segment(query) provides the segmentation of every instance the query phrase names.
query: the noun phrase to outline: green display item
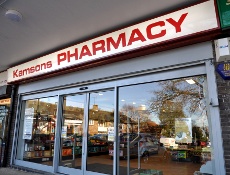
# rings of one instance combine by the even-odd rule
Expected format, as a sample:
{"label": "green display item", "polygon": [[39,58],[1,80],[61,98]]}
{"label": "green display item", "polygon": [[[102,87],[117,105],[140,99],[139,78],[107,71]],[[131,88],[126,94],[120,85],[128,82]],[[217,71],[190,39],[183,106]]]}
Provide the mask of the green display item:
{"label": "green display item", "polygon": [[88,150],[89,153],[97,153],[98,151],[98,147],[89,147]]}
{"label": "green display item", "polygon": [[75,151],[75,155],[82,154],[82,148],[77,146],[76,148],[75,146],[75,150],[73,151]]}
{"label": "green display item", "polygon": [[182,158],[186,159],[186,151],[178,151],[178,158]]}
{"label": "green display item", "polygon": [[81,154],[82,152],[82,150],[80,149],[76,150],[75,149],[75,154]]}
{"label": "green display item", "polygon": [[229,28],[230,26],[230,1],[228,0],[217,0],[219,13],[220,20],[221,26],[221,28]]}
{"label": "green display item", "polygon": [[76,141],[82,142],[82,137],[78,137],[77,136]]}
{"label": "green display item", "polygon": [[108,147],[106,146],[102,146],[98,148],[99,150],[99,151],[103,152],[108,151]]}

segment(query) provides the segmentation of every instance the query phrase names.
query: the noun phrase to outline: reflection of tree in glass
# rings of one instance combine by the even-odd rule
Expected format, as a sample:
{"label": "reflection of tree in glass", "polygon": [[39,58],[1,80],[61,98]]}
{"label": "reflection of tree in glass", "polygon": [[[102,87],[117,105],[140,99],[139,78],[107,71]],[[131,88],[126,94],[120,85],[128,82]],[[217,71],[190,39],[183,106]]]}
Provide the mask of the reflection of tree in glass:
{"label": "reflection of tree in glass", "polygon": [[193,138],[195,138],[200,141],[206,141],[204,142],[208,141],[208,137],[206,136],[209,136],[208,128],[204,128],[204,131],[202,128],[194,126],[192,129],[192,134]]}
{"label": "reflection of tree in glass", "polygon": [[186,117],[183,111],[183,107],[182,103],[178,102],[174,102],[167,100],[162,104],[162,108],[159,109],[159,119],[161,122],[160,124],[162,125],[164,129],[161,134],[166,137],[172,137],[174,135],[175,129],[175,118],[184,118]]}
{"label": "reflection of tree in glass", "polygon": [[[120,123],[125,124],[125,126],[129,124],[130,128],[129,127],[129,132],[137,132],[139,131],[141,133],[156,133],[158,130],[158,125],[149,118],[150,116],[150,112],[147,110],[139,110],[139,108],[134,106],[135,105],[128,105],[126,104],[122,106],[120,114]],[[138,121],[139,123],[139,130],[138,127]]]}
{"label": "reflection of tree in glass", "polygon": [[152,92],[154,95],[152,99],[151,98],[151,103],[150,107],[153,112],[158,112],[159,114],[160,109],[164,106],[167,101],[177,102],[182,103],[183,107],[187,108],[189,112],[193,113],[197,111],[201,105],[204,107],[203,102],[203,89],[202,85],[198,84],[189,84],[184,80],[186,79],[180,79],[176,80],[164,81],[158,83],[158,86],[161,86],[161,89]]}
{"label": "reflection of tree in glass", "polygon": [[123,124],[124,128],[122,129],[125,129],[121,132],[128,132],[130,133],[137,132],[137,128],[139,116],[138,117],[137,112],[134,105],[129,105],[125,104],[125,106],[124,104],[120,110],[120,124]]}
{"label": "reflection of tree in glass", "polygon": [[150,111],[156,114],[161,122],[160,124],[165,128],[164,133],[166,137],[174,135],[175,118],[184,118],[192,115],[193,114],[197,114],[201,115],[205,109],[203,94],[203,81],[204,81],[203,77],[193,77],[195,84],[190,84],[185,81],[187,79],[179,79],[159,82],[158,85],[159,86],[158,90],[153,91],[153,96],[150,102]]}

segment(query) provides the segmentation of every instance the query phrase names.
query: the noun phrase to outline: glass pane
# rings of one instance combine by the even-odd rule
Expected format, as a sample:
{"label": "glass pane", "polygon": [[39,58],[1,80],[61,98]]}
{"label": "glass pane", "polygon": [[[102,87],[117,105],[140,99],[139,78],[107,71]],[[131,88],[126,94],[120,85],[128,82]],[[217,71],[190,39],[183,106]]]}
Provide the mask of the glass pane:
{"label": "glass pane", "polygon": [[157,82],[124,87],[119,88],[119,111],[120,115],[119,124],[120,134],[119,138],[120,144],[120,162],[119,160],[120,175],[135,174],[137,171],[146,174],[152,174],[156,173],[167,175],[190,175],[197,171],[204,173],[208,172],[212,174],[211,160],[213,159],[212,154],[211,139],[209,135],[210,129],[209,125],[210,119],[208,116],[206,104],[206,78],[202,76],[193,77]]}
{"label": "glass pane", "polygon": [[8,99],[4,99],[0,100],[0,138],[4,139],[4,138],[6,135],[5,130],[6,132],[6,124],[5,126],[7,119],[8,121],[9,112],[10,108],[10,104],[11,100],[9,97]]}
{"label": "glass pane", "polygon": [[61,135],[61,152],[60,165],[62,166],[66,166],[71,168],[80,169],[82,168],[82,146],[84,127],[84,105],[86,97],[85,93],[84,95],[80,94],[81,95],[66,96],[64,97],[63,110],[62,132]]}
{"label": "glass pane", "polygon": [[113,142],[114,138],[114,91],[107,91],[105,92],[101,92],[91,93],[90,96],[89,117],[88,128],[88,144],[87,148],[88,152],[87,157],[87,165],[86,170],[96,172],[107,174],[113,174],[113,157],[109,154],[108,141]]}
{"label": "glass pane", "polygon": [[56,120],[57,102],[57,97],[46,97],[48,98],[43,98],[31,100],[24,101],[24,107],[22,111],[22,114],[20,122],[20,129],[19,144],[17,152],[17,158],[21,160],[43,164],[52,166],[53,164],[54,141],[55,135]]}

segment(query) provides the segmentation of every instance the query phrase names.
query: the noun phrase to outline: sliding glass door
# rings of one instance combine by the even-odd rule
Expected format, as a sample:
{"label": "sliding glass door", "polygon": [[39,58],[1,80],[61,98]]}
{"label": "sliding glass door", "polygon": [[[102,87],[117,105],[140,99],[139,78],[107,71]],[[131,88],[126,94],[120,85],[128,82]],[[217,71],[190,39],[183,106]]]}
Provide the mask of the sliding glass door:
{"label": "sliding glass door", "polygon": [[114,133],[108,131],[114,130],[114,90],[108,90],[106,91],[99,91],[87,93],[63,96],[62,113],[61,121],[62,125],[61,128],[60,155],[59,166],[58,171],[63,173],[74,174],[78,173],[81,174],[113,174],[113,160],[109,154],[109,141],[114,138]]}

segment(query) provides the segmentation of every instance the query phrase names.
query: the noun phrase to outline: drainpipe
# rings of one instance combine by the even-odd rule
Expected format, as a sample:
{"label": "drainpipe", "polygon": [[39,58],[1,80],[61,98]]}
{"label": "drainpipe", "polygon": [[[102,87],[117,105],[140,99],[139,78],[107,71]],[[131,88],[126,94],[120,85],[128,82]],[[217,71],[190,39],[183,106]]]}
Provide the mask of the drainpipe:
{"label": "drainpipe", "polygon": [[14,102],[15,104],[14,99],[15,89],[15,85],[12,85],[11,96],[10,112],[10,113],[7,124],[8,128],[7,126],[6,135],[7,135],[4,140],[5,144],[4,156],[3,163],[2,162],[3,167],[6,167],[7,165],[7,159],[9,155],[7,155],[9,150],[10,141],[10,137],[12,126],[12,119],[14,115],[13,111],[14,107]]}

